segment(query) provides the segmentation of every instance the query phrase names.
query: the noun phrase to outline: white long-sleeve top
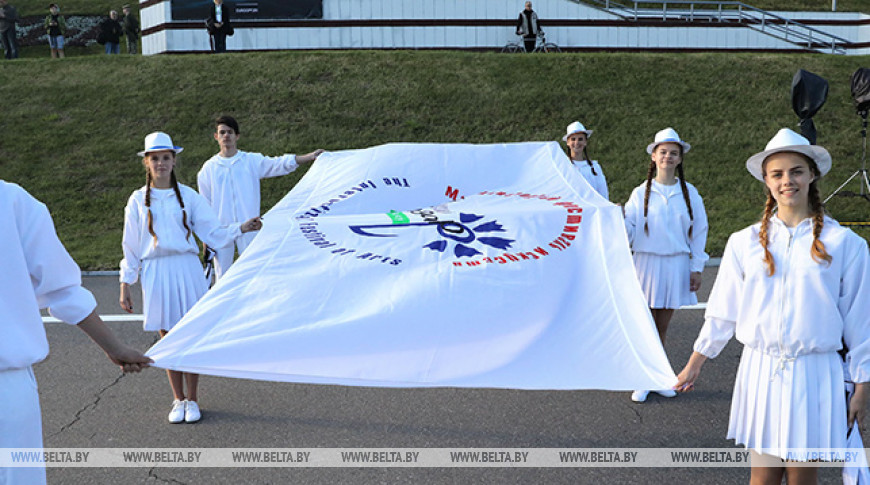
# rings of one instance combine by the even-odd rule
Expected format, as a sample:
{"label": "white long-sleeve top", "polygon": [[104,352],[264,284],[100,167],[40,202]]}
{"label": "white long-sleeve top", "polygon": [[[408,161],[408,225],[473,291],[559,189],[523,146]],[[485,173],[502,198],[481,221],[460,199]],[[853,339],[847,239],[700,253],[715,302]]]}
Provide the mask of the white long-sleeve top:
{"label": "white long-sleeve top", "polygon": [[53,316],[67,323],[76,324],[85,319],[97,306],[92,294],[81,286],[80,270],[58,239],[48,208],[19,186],[0,180],[0,224],[4,228],[0,233],[0,331],[0,370],[24,368],[42,360],[47,356],[49,348],[39,310],[47,307]]}
{"label": "white long-sleeve top", "polygon": [[[285,175],[294,171],[298,166],[295,155],[289,154],[277,157],[268,157],[261,154],[238,151],[234,157],[225,158],[217,154],[204,163],[197,176],[198,190],[214,209],[223,224],[240,223],[261,214],[260,179]],[[254,237],[252,232],[235,241],[242,252]]]}
{"label": "white long-sleeve top", "polygon": [[122,242],[124,258],[120,264],[120,282],[131,284],[136,283],[143,260],[186,253],[199,254],[194,234],[211,247],[223,247],[231,244],[241,233],[239,223],[222,225],[214,211],[204,197],[186,185],[179,184],[187,216],[187,223],[193,234],[188,238],[183,223],[183,216],[181,207],[173,189],[151,189],[151,198],[152,226],[157,238],[156,245],[153,237],[148,230],[148,208],[145,204],[145,194],[146,190],[144,186],[131,195],[125,209],[125,221]]}
{"label": "white long-sleeve top", "polygon": [[849,370],[855,382],[870,382],[870,258],[866,241],[826,216],[820,238],[832,259],[830,264],[816,262],[811,256],[810,250],[813,240],[811,219],[806,219],[791,231],[774,215],[769,224],[769,249],[775,261],[775,274],[768,276],[758,235],[760,223],[732,234],[726,246],[716,280],[709,298],[704,325],[694,345],[694,350],[710,358],[716,357],[735,333],[738,341],[756,350],[786,361],[805,354],[840,350],[842,338],[849,349]]}
{"label": "white long-sleeve top", "polygon": [[[647,235],[644,230],[644,198],[646,182],[635,188],[625,206],[625,225],[631,247],[634,252],[643,252],[661,255],[689,254],[690,258],[690,268],[692,272],[701,272],[709,257],[705,251],[708,228],[708,222],[703,202],[695,187],[687,182],[686,185],[693,211],[694,224],[689,217],[688,211],[678,179],[674,186],[665,186],[652,179],[648,209],[647,222],[649,230]],[[690,240],[688,232],[691,226],[694,234]]]}
{"label": "white long-sleeve top", "polygon": [[[606,179],[602,169],[598,161],[594,160],[592,162],[592,168],[586,160],[580,161],[571,160],[571,162],[574,167],[594,189],[601,196],[609,200],[609,193]],[[594,175],[592,171],[593,167],[596,170]]]}

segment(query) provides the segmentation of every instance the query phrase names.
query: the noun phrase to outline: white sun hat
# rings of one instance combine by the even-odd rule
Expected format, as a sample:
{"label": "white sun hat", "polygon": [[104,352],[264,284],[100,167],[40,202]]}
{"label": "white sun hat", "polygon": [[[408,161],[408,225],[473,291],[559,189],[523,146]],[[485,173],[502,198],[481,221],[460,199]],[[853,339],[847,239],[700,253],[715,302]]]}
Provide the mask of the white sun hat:
{"label": "white sun hat", "polygon": [[177,154],[182,152],[183,148],[174,145],[169,135],[163,132],[158,131],[150,134],[145,137],[144,146],[145,150],[138,152],[139,156],[143,157],[150,152],[166,150],[171,150]]}
{"label": "white sun hat", "polygon": [[691,145],[689,143],[682,141],[676,131],[673,128],[669,127],[656,133],[654,142],[648,145],[646,150],[648,154],[651,154],[657,145],[664,143],[675,143],[683,147],[683,153],[687,153],[691,149]]}
{"label": "white sun hat", "polygon": [[587,130],[583,124],[579,121],[575,121],[568,125],[566,131],[566,135],[562,137],[563,141],[567,141],[568,137],[576,133],[582,132],[586,134],[587,138],[591,136],[594,130]]}
{"label": "white sun hat", "polygon": [[823,147],[810,144],[806,138],[787,128],[782,128],[777,133],[767,144],[765,150],[750,157],[746,163],[747,170],[758,180],[764,181],[762,167],[764,160],[775,153],[786,152],[792,152],[802,154],[813,160],[816,164],[822,177],[831,169],[832,159],[830,153]]}

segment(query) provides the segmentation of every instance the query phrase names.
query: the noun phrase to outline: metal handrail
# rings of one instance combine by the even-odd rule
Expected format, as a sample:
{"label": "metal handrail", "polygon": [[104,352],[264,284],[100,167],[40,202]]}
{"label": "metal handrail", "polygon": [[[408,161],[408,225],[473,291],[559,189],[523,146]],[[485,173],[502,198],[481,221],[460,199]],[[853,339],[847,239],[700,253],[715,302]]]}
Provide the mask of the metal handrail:
{"label": "metal handrail", "polygon": [[[660,18],[665,22],[669,17],[684,18],[691,22],[699,18],[720,22],[735,21],[755,30],[791,43],[804,46],[808,49],[818,49],[830,47],[830,53],[845,53],[845,46],[851,43],[849,40],[821,30],[738,1],[694,0],[627,0],[631,6],[610,0],[585,0],[585,2],[601,5],[607,11],[627,20],[637,20],[643,18]],[[670,5],[679,5],[683,8],[669,8]],[[709,6],[712,8],[696,8],[696,6]],[[661,9],[651,7],[661,5]],[[736,10],[725,10],[729,8]]]}

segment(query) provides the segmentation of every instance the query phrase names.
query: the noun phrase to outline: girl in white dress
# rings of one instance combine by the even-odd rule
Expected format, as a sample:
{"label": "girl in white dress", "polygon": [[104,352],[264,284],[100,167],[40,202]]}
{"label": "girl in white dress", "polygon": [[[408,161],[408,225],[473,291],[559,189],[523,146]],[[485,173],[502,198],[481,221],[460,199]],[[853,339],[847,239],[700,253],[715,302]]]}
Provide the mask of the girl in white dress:
{"label": "girl in white dress", "polygon": [[583,124],[578,121],[575,121],[568,125],[566,135],[562,137],[569,149],[569,156],[572,164],[597,193],[608,200],[609,196],[607,182],[598,160],[590,160],[586,149],[588,140],[594,130],[587,130]]}
{"label": "girl in white dress", "polygon": [[[706,359],[716,357],[734,334],[745,346],[736,375],[727,436],[751,449],[754,460],[770,455],[795,461],[806,461],[799,451],[807,449],[846,448],[847,425],[863,423],[870,378],[870,258],[866,241],[825,215],[816,181],[832,167],[829,152],[790,130],[782,128],[763,150],[746,161],[749,172],[766,185],[767,200],[761,221],[730,236],[708,304],[705,321],[687,365],[678,376],[677,391],[691,391]],[[815,483],[817,468],[786,466],[778,459],[752,468],[751,483],[780,483],[784,474],[789,483]],[[856,391],[847,405],[844,393],[842,361],[838,353],[844,341],[848,351],[847,360]]]}
{"label": "girl in white dress", "polygon": [[[674,311],[681,306],[697,304],[696,292],[701,284],[701,274],[708,257],[705,251],[708,226],[704,204],[695,187],[685,181],[683,170],[683,157],[691,148],[671,127],[658,132],[647,150],[651,157],[646,182],[635,188],[624,208],[626,229],[633,253],[637,276],[647,300],[661,340],[664,345],[668,326]],[[644,402],[650,391],[638,390],[631,395],[634,402]],[[675,397],[675,391],[668,389],[654,391],[665,397]]]}
{"label": "girl in white dress", "polygon": [[[199,250],[193,233],[210,246],[221,247],[230,244],[243,233],[261,229],[260,218],[253,218],[241,224],[222,226],[213,210],[205,199],[191,188],[177,182],[174,171],[176,157],[183,149],[174,145],[166,133],[156,132],[145,137],[145,150],[139,152],[146,170],[146,185],[132,194],[125,209],[125,221],[122,244],[124,258],[120,264],[120,306],[130,314],[133,310],[129,286],[141,278],[145,331],[159,331],[161,337],[165,336],[207,290],[207,282],[198,258]],[[166,370],[175,399],[168,420],[173,423],[198,421],[201,415],[197,402],[198,374]],[[183,388],[186,381],[187,395]]]}

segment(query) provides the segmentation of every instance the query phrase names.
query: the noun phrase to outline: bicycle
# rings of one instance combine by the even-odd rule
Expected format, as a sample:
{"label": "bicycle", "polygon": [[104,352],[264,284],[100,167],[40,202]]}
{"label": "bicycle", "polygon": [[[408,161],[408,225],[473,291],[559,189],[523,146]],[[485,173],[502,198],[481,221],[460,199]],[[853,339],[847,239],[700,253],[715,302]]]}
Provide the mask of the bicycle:
{"label": "bicycle", "polygon": [[551,42],[547,42],[543,30],[538,35],[537,43],[533,53],[539,52],[546,53],[562,53],[561,48],[556,44]]}
{"label": "bicycle", "polygon": [[[536,46],[532,52],[535,53],[539,52],[546,53],[560,53],[561,51],[560,47],[555,43],[547,42],[543,30],[538,35],[536,41]],[[524,53],[528,52],[525,47],[522,37],[519,41],[510,42],[503,47],[501,51],[503,53]]]}
{"label": "bicycle", "polygon": [[526,52],[521,40],[520,42],[514,41],[507,44],[502,48],[501,53],[522,53]]}

